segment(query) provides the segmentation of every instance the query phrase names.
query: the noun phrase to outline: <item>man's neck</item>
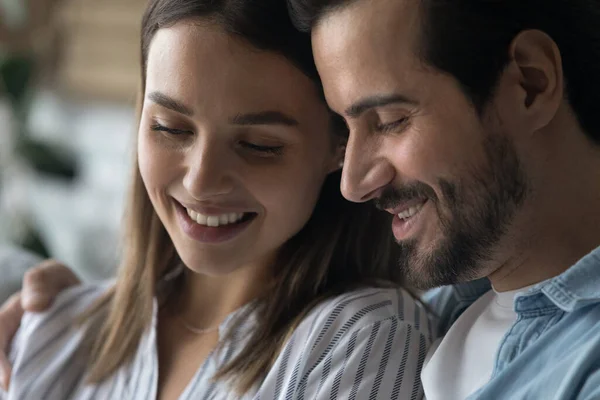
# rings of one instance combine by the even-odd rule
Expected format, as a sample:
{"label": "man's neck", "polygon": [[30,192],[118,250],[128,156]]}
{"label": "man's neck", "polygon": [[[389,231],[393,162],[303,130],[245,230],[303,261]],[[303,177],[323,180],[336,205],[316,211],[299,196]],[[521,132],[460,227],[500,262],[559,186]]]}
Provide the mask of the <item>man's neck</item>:
{"label": "man's neck", "polygon": [[539,160],[530,198],[521,215],[517,217],[511,231],[511,237],[506,241],[511,243],[497,253],[505,255],[501,267],[496,269],[488,276],[495,288],[500,291],[514,290],[550,279],[566,271],[580,259],[600,245],[600,147],[591,145],[581,132],[571,134],[581,136],[581,140],[571,140],[567,134],[560,138],[545,138],[558,141],[550,145]]}

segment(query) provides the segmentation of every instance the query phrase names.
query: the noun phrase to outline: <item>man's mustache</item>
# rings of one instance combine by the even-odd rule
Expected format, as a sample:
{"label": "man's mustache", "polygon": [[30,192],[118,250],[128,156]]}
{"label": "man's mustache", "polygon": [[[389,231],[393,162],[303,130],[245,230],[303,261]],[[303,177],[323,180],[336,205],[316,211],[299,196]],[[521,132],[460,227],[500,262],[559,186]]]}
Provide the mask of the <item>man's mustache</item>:
{"label": "man's mustache", "polygon": [[409,185],[406,185],[400,188],[390,186],[386,187],[382,193],[378,198],[374,199],[374,203],[377,208],[381,210],[392,209],[403,203],[417,199],[438,199],[432,187],[421,182],[417,182]]}

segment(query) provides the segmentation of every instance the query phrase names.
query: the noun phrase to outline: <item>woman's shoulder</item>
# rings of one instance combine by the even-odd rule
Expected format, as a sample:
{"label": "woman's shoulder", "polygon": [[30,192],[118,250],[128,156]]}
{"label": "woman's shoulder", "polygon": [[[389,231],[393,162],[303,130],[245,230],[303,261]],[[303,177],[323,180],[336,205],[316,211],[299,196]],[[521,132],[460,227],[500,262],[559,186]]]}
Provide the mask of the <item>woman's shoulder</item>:
{"label": "woman's shoulder", "polygon": [[78,285],[64,290],[58,295],[50,307],[46,311],[37,313],[25,313],[22,326],[24,328],[29,327],[31,331],[35,330],[37,325],[46,324],[52,321],[60,325],[70,324],[75,320],[98,300],[108,289],[113,282],[102,282],[104,283],[84,284]]}
{"label": "woman's shoulder", "polygon": [[109,283],[100,283],[98,284],[83,284],[61,291],[47,311],[36,313],[25,313],[20,327],[15,338],[12,355],[13,360],[17,360],[22,356],[32,351],[33,348],[40,348],[39,343],[46,343],[50,340],[58,342],[64,342],[79,331],[77,322],[80,316],[111,287]]}
{"label": "woman's shoulder", "polygon": [[[78,352],[84,339],[86,333],[79,321],[80,317],[109,289],[110,283],[104,284],[83,284],[63,291],[55,300],[52,305],[47,311],[40,313],[26,313],[13,343],[11,358],[14,367],[12,372],[10,392],[17,398],[42,398],[35,393],[61,392],[70,388],[63,387],[64,382],[70,382],[76,385],[79,377],[86,367],[86,354]],[[60,398],[51,396],[43,398]]]}
{"label": "woman's shoulder", "polygon": [[427,312],[419,302],[407,291],[401,288],[364,288],[349,292],[327,299],[315,307],[307,316],[302,323],[305,327],[309,324],[314,327],[310,330],[327,328],[342,329],[350,327],[357,329],[371,326],[378,323],[393,321],[406,325],[410,325],[416,330],[429,331],[429,320]]}
{"label": "woman's shoulder", "polygon": [[321,399],[376,398],[419,398],[421,394],[419,375],[428,348],[431,342],[429,324],[426,312],[408,292],[402,289],[367,288],[345,293],[325,300],[312,309],[293,332],[260,389],[261,398],[283,399],[292,396]]}

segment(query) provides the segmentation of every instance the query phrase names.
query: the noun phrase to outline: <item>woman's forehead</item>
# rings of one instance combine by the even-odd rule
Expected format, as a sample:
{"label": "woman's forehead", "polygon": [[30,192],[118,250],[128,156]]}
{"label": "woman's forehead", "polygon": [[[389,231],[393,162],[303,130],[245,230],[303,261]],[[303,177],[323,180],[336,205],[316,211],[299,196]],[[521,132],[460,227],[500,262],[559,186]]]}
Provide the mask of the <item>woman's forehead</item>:
{"label": "woman's forehead", "polygon": [[324,108],[315,84],[287,59],[283,55],[255,48],[250,44],[227,33],[214,24],[181,23],[158,31],[152,41],[147,61],[146,84],[146,93],[161,92],[193,108],[219,110],[244,109],[250,107],[256,109],[277,109],[294,114],[308,114],[314,108]]}

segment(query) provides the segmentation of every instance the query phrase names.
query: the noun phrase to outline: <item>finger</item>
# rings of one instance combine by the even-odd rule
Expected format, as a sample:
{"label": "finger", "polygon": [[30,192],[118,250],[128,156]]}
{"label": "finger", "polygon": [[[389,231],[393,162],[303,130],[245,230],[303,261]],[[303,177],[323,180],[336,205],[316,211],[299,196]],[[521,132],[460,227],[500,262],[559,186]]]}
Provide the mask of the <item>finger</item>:
{"label": "finger", "polygon": [[7,358],[4,354],[0,353],[0,386],[4,391],[8,391],[10,383],[11,369],[10,363]]}
{"label": "finger", "polygon": [[46,260],[26,273],[23,281],[22,298],[22,305],[25,310],[35,312],[43,311],[50,307],[57,295],[66,288],[79,284],[80,280],[69,268],[54,260]]}
{"label": "finger", "polygon": [[4,390],[8,390],[9,382],[11,374],[11,366],[7,356],[9,352],[10,345],[20,325],[24,312],[21,306],[20,294],[18,293],[10,298],[0,309],[0,384]]}

